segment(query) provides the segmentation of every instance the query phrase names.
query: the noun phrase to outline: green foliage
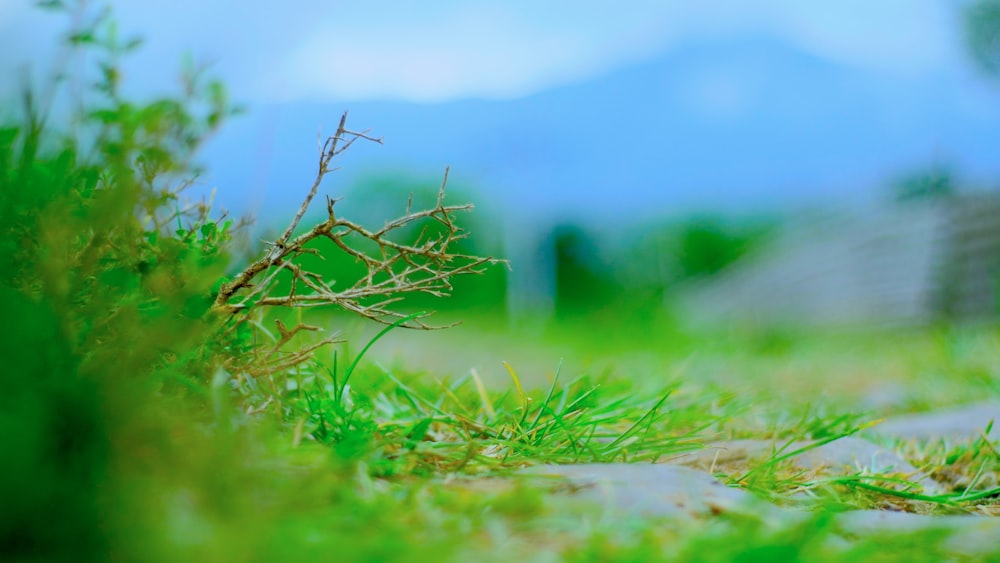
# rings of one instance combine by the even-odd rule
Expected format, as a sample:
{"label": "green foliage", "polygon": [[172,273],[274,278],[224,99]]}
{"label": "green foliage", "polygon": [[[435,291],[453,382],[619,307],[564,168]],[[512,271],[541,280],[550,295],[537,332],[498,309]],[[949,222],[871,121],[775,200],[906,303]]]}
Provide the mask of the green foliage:
{"label": "green foliage", "polygon": [[[706,421],[693,416],[690,409],[676,407],[670,399],[673,388],[658,395],[617,382],[597,382],[587,376],[563,383],[557,373],[545,393],[525,391],[516,372],[508,365],[516,394],[489,392],[475,375],[429,385],[409,376],[386,371],[367,370],[360,383],[348,385],[354,365],[341,375],[336,357],[331,367],[298,377],[282,398],[289,423],[295,425],[298,438],[329,445],[340,462],[364,463],[375,476],[386,477],[464,473],[475,474],[539,463],[574,463],[653,460],[698,447],[689,435]],[[262,402],[263,394],[250,399]]]}
{"label": "green foliage", "polygon": [[[257,561],[262,560],[633,560],[939,560],[952,554],[938,549],[937,537],[880,537],[879,541],[844,538],[827,513],[776,524],[746,513],[708,521],[608,521],[560,503],[515,471],[524,466],[547,463],[664,461],[720,437],[833,439],[860,431],[860,417],[827,412],[773,423],[757,407],[788,413],[789,397],[830,395],[829,377],[800,378],[820,366],[839,374],[796,335],[783,336],[778,355],[738,339],[733,346],[714,336],[689,346],[738,363],[738,371],[712,360],[696,376],[739,372],[721,388],[664,381],[663,369],[688,351],[652,357],[651,386],[620,378],[531,374],[546,384],[538,390],[508,364],[508,384],[488,386],[473,370],[456,380],[376,367],[361,361],[392,325],[344,363],[342,353],[252,377],[220,369],[234,355],[273,352],[274,341],[256,342],[249,327],[221,336],[212,306],[223,280],[234,222],[210,218],[208,204],[187,206],[179,196],[198,173],[193,159],[201,142],[232,113],[223,88],[188,70],[180,96],[141,103],[122,99],[119,59],[140,43],[120,36],[111,21],[79,4],[49,0],[46,9],[81,9],[70,43],[97,61],[96,87],[70,106],[82,109],[66,121],[53,118],[71,111],[25,90],[21,115],[0,125],[0,302],[5,307],[0,352],[3,363],[0,400],[0,559],[13,560]],[[829,505],[858,508],[888,497],[943,507],[988,508],[997,495],[996,446],[985,437],[969,444],[916,446],[924,464],[956,477],[956,490],[935,497],[891,489],[891,476],[860,474],[808,481],[787,475],[788,451],[722,476],[779,499],[803,489],[827,493]],[[908,348],[865,338],[907,369],[880,370],[918,374],[906,382],[927,401],[946,402],[995,390],[996,333],[980,339],[955,334],[936,344],[920,340]],[[563,254],[591,289],[603,288],[606,273],[589,262],[597,252],[583,235],[564,237]],[[731,261],[730,239],[700,232],[676,237],[681,248],[722,248],[715,256]],[[593,354],[596,339],[608,344],[607,326],[587,326],[589,341],[579,340],[573,355]],[[682,270],[692,276],[717,270],[720,261],[698,259]],[[799,355],[796,369],[777,363]],[[653,345],[674,342],[657,332]]]}
{"label": "green foliage", "polygon": [[675,274],[678,280],[686,280],[713,275],[754,249],[756,245],[771,229],[769,222],[751,221],[740,222],[728,220],[720,217],[706,216],[688,219],[675,226],[672,234],[668,235],[668,253],[676,259]]}
{"label": "green foliage", "polygon": [[138,45],[136,40],[121,40],[113,23],[105,14],[94,17],[81,2],[78,21],[85,22],[68,37],[71,46],[93,58],[99,70],[94,87],[82,98],[65,102],[79,109],[62,129],[53,125],[51,117],[69,111],[53,98],[42,100],[26,85],[19,118],[0,126],[0,299],[4,303],[5,321],[0,341],[3,350],[5,387],[0,433],[15,462],[4,464],[0,485],[4,491],[2,542],[7,557],[85,559],[110,549],[105,511],[124,441],[144,433],[140,413],[155,394],[180,383],[197,390],[211,369],[211,324],[206,316],[212,301],[213,287],[229,261],[224,248],[231,235],[232,222],[210,220],[205,205],[182,211],[179,193],[195,175],[191,159],[201,143],[230,112],[224,90],[195,73],[186,74],[183,96],[137,103],[121,97],[119,59]]}
{"label": "green foliage", "polygon": [[[47,116],[29,89],[25,94],[23,123],[5,128],[0,151],[0,178],[4,285],[21,292],[26,299],[45,302],[61,316],[62,332],[84,359],[83,370],[99,372],[144,373],[166,355],[184,355],[200,335],[176,323],[201,320],[210,305],[212,285],[229,262],[223,248],[230,235],[231,221],[210,221],[205,205],[181,212],[179,194],[193,176],[191,157],[229,108],[217,85],[205,84],[199,75],[187,75],[184,97],[139,104],[120,98],[117,60],[123,51],[110,20],[99,19],[90,27],[76,33],[89,37],[74,43],[92,50],[103,73],[89,99],[84,99],[73,129],[62,131],[45,128]],[[192,108],[205,101],[207,110],[199,115]]]}
{"label": "green foliage", "polygon": [[[273,343],[253,340],[256,325],[244,324],[226,333],[214,306],[230,261],[228,250],[236,224],[224,218],[211,219],[209,203],[190,205],[180,196],[198,177],[194,158],[202,142],[233,112],[223,88],[189,65],[183,76],[181,95],[140,102],[123,98],[120,60],[141,42],[121,38],[107,11],[94,11],[82,3],[45,2],[44,8],[70,12],[79,26],[66,36],[70,49],[96,62],[96,72],[69,79],[61,74],[44,100],[26,85],[21,112],[0,127],[0,296],[7,312],[0,347],[5,362],[0,437],[14,459],[0,470],[0,555],[4,559],[104,560],[109,558],[171,560],[196,555],[195,559],[248,560],[270,552],[282,560],[290,541],[297,553],[326,553],[348,541],[354,549],[341,560],[380,560],[405,549],[416,561],[449,552],[447,537],[456,527],[438,518],[433,522],[414,511],[391,517],[399,506],[420,506],[422,498],[358,494],[354,485],[372,485],[361,455],[385,434],[380,422],[355,409],[333,412],[348,419],[329,426],[322,417],[312,432],[342,460],[324,467],[316,485],[297,478],[294,455],[274,462],[267,425],[233,407],[232,380],[223,368],[231,358],[268,351]],[[285,376],[272,370],[267,377],[242,379],[242,390],[269,383],[268,400],[283,400],[274,380]],[[60,98],[70,82],[94,84],[75,99]],[[338,399],[348,396],[347,380],[335,382]],[[296,405],[270,420],[282,423]],[[431,539],[419,529],[439,528]]]}
{"label": "green foliage", "polygon": [[925,171],[909,175],[897,181],[893,187],[893,195],[895,200],[900,202],[917,201],[946,198],[955,194],[957,188],[953,174],[946,168],[936,167]]}
{"label": "green foliage", "polygon": [[552,230],[549,241],[554,250],[556,312],[560,319],[594,321],[606,327],[608,322],[624,328],[636,325],[648,329],[664,320],[664,305],[673,289],[681,284],[715,275],[757,248],[774,229],[775,221],[768,219],[740,218],[706,215],[677,220],[665,220],[629,233],[615,241],[606,235],[593,234],[576,225],[561,225]]}
{"label": "green foliage", "polygon": [[561,225],[554,228],[550,236],[554,254],[555,270],[555,306],[557,315],[561,318],[592,314],[609,306],[614,298],[622,293],[624,288],[617,283],[607,264],[601,259],[595,238],[576,225]]}
{"label": "green foliage", "polygon": [[[406,213],[408,202],[414,210],[432,207],[438,195],[441,178],[417,178],[403,174],[380,173],[362,179],[355,185],[348,188],[342,201],[338,205],[338,213],[349,217],[368,228],[377,229]],[[481,275],[456,277],[449,282],[454,286],[447,299],[424,293],[411,294],[402,305],[407,311],[429,310],[495,313],[501,311],[506,298],[506,267],[487,268]],[[304,269],[334,281],[333,289],[341,289],[367,273],[365,265],[349,254],[337,251],[302,255],[298,260]],[[451,248],[454,253],[475,256],[497,255],[501,253],[499,238],[499,228],[488,214],[473,212],[462,218],[463,230],[474,235],[455,241]],[[446,233],[445,225],[432,221],[421,224],[409,224],[394,233],[395,240],[402,244],[412,244],[419,240],[437,239]],[[460,187],[456,189],[449,186],[445,202],[471,201]],[[283,274],[279,278],[278,293],[287,292],[291,285],[291,276]],[[359,239],[354,247],[369,252],[377,250],[371,242]],[[319,241],[309,243],[308,248],[321,250]]]}
{"label": "green foliage", "polygon": [[983,71],[992,76],[996,77],[1000,76],[1000,0],[976,0],[968,5],[965,10],[964,19],[968,46],[975,61]]}
{"label": "green foliage", "polygon": [[[0,468],[0,498],[4,498],[0,531],[0,553],[29,557],[83,554],[101,551],[106,547],[97,515],[99,508],[98,488],[107,476],[109,451],[107,423],[100,408],[100,386],[79,376],[80,359],[61,330],[59,316],[45,304],[28,301],[15,291],[2,287],[0,297],[4,305],[4,329],[0,337],[0,355],[4,362],[4,391],[0,400],[0,440],[7,460]],[[53,518],[52,507],[59,507],[60,518]]]}
{"label": "green foliage", "polygon": [[[366,216],[371,218],[372,226],[381,226],[384,222],[400,215],[408,201],[416,208],[428,207],[434,203],[440,178],[423,179],[401,174],[379,174],[363,180],[349,191],[345,199],[347,213],[359,217]],[[453,290],[447,299],[441,300],[429,295],[418,294],[408,298],[406,306],[412,310],[461,311],[464,316],[470,313],[496,313],[501,311],[506,301],[507,267],[492,267],[480,275],[453,278]],[[500,227],[497,223],[497,216],[478,208],[463,219],[462,226],[471,235],[456,242],[454,249],[457,254],[484,256],[502,255]],[[418,236],[434,238],[444,233],[440,224],[431,224],[422,232],[411,231],[402,235],[405,242],[415,241]],[[459,202],[474,201],[469,191],[451,181],[446,201]]]}

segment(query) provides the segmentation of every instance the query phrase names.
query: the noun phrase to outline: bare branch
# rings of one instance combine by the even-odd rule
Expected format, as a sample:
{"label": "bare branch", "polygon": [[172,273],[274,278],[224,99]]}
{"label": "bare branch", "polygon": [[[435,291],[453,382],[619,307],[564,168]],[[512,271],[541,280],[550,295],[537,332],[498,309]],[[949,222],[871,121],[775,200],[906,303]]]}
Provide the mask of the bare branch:
{"label": "bare branch", "polygon": [[[452,289],[451,279],[457,276],[483,273],[486,266],[506,261],[453,252],[452,245],[468,235],[454,222],[455,214],[472,210],[472,205],[444,205],[449,171],[446,167],[434,206],[428,209],[414,210],[411,194],[404,214],[373,231],[336,214],[337,199],[326,196],[327,218],[298,236],[293,236],[316,195],[326,175],[333,171],[332,161],[359,139],[382,143],[381,139],[347,129],[345,112],[334,135],[321,144],[316,176],[308,193],[290,224],[262,256],[221,287],[215,301],[215,310],[230,315],[230,327],[251,317],[249,313],[269,307],[301,307],[336,306],[377,322],[391,324],[408,315],[392,308],[410,294],[420,293],[446,297]],[[307,360],[319,346],[311,346],[292,354],[281,354],[280,350],[302,331],[312,331],[318,328],[301,324],[290,330],[278,321],[279,338],[267,354],[244,367],[248,374],[274,373]],[[323,255],[330,251],[345,253],[365,267],[365,273],[354,280],[339,284],[303,267],[298,259],[305,254]],[[443,328],[430,326],[420,316],[400,326],[420,329]],[[283,273],[291,280],[283,294],[275,295],[276,282]],[[401,236],[418,228],[419,235],[409,243]],[[333,337],[322,341],[327,344],[336,341]]]}

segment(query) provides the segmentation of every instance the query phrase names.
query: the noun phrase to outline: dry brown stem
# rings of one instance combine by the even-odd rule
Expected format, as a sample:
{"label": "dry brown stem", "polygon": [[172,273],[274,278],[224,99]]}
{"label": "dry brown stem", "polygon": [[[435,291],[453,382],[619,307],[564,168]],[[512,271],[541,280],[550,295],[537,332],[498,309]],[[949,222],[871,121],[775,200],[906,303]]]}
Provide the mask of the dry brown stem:
{"label": "dry brown stem", "polygon": [[[380,323],[390,324],[408,315],[392,308],[408,294],[417,293],[445,296],[452,290],[451,278],[465,274],[481,274],[486,266],[501,260],[462,254],[454,251],[452,245],[467,235],[454,222],[455,213],[471,210],[473,205],[444,205],[448,172],[447,168],[433,208],[413,211],[411,197],[404,214],[375,231],[335,214],[336,199],[326,198],[326,219],[299,235],[294,235],[327,174],[333,171],[332,162],[360,138],[381,143],[381,139],[347,129],[345,112],[335,134],[325,140],[320,151],[317,174],[308,194],[291,222],[278,239],[268,245],[267,252],[221,287],[215,301],[216,310],[225,313],[238,324],[249,318],[249,313],[268,307],[312,307],[333,305]],[[352,282],[339,284],[303,267],[297,259],[305,254],[322,255],[330,250],[346,253],[365,266],[366,273]],[[305,360],[318,345],[287,356],[275,356],[298,332],[317,329],[303,324],[290,329],[279,323],[280,338],[266,358],[270,373]],[[426,227],[413,243],[400,242],[399,235],[410,226]],[[408,328],[434,329],[418,317],[402,325]],[[290,276],[291,283],[277,293],[279,274]],[[427,225],[441,225],[429,236]],[[324,250],[317,243],[328,241]],[[334,341],[328,338],[320,346]]]}

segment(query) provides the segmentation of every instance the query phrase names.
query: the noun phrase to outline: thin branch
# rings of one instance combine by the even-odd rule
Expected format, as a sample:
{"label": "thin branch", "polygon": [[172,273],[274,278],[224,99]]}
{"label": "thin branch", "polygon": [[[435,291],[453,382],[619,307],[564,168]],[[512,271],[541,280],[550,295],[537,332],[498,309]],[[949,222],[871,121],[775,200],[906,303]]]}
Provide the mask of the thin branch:
{"label": "thin branch", "polygon": [[[335,170],[331,165],[334,159],[360,139],[381,143],[381,139],[346,129],[346,112],[341,118],[336,133],[321,144],[316,176],[307,195],[289,225],[260,258],[253,262],[220,289],[214,304],[216,311],[229,315],[228,330],[256,316],[249,313],[269,307],[304,307],[335,306],[380,323],[390,324],[408,315],[394,309],[408,294],[421,293],[441,297],[450,294],[454,276],[482,274],[487,266],[507,262],[490,257],[473,256],[451,251],[452,245],[468,236],[454,221],[455,214],[472,210],[473,205],[444,205],[449,171],[446,167],[434,206],[428,209],[414,210],[412,195],[407,200],[405,213],[373,231],[336,214],[337,199],[326,196],[327,218],[298,236],[294,235],[327,174]],[[289,330],[280,320],[277,325],[280,336],[267,354],[247,360],[244,371],[252,376],[276,372],[307,360],[321,346],[336,341],[335,336],[290,354],[280,352],[298,333],[318,328],[301,324]],[[364,266],[365,272],[356,279],[339,284],[303,267],[298,258],[308,253],[321,257],[328,252],[343,252]],[[420,329],[445,328],[428,325],[420,316],[400,326]],[[284,272],[291,281],[281,295],[275,295],[278,279]],[[417,228],[419,235],[409,243],[402,237]]]}

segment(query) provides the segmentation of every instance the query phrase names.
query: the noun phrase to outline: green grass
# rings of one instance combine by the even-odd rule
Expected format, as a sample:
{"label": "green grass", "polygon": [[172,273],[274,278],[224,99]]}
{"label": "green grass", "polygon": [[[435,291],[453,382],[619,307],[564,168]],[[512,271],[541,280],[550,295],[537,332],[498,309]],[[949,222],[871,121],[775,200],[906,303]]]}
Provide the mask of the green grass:
{"label": "green grass", "polygon": [[[71,51],[97,63],[93,71],[54,80],[52,87],[89,84],[86,94],[68,92],[73,118],[60,124],[33,88],[26,86],[21,107],[0,124],[0,301],[4,306],[0,382],[0,559],[16,561],[86,560],[191,561],[722,561],[961,560],[942,532],[858,534],[844,527],[837,515],[849,510],[876,508],[939,515],[1000,512],[1000,454],[986,437],[959,443],[882,440],[938,482],[943,491],[923,491],[909,475],[803,470],[792,463],[795,453],[867,431],[881,416],[930,410],[1000,396],[1000,332],[994,327],[896,332],[810,332],[753,326],[697,333],[660,314],[663,303],[629,299],[552,323],[511,329],[506,319],[482,313],[457,330],[424,333],[356,325],[357,320],[317,312],[306,320],[331,332],[344,329],[348,343],[301,364],[267,340],[268,330],[222,330],[227,317],[213,306],[236,249],[232,237],[239,224],[210,214],[209,205],[182,207],[179,193],[197,173],[196,150],[235,110],[221,85],[188,68],[180,96],[137,102],[122,98],[118,62],[140,42],[123,38],[106,11],[89,11],[86,2],[43,2],[76,22],[66,40]],[[752,492],[758,503],[710,517],[638,518],[572,500],[567,483],[521,470],[543,464],[674,462],[710,443],[730,439],[770,439],[775,447],[756,456],[709,467],[722,483]],[[797,507],[796,517],[774,517],[774,505]],[[252,357],[286,370],[252,369]],[[295,345],[308,347],[315,332],[302,332]],[[300,321],[299,311],[278,311],[275,316]],[[275,322],[253,316],[260,328]]]}
{"label": "green grass", "polygon": [[[582,508],[516,471],[529,465],[603,462],[662,463],[717,439],[740,438],[814,439],[820,444],[860,432],[876,420],[864,403],[869,387],[855,385],[856,379],[882,374],[884,383],[900,384],[901,401],[887,411],[927,410],[986,394],[991,387],[978,370],[997,361],[994,330],[950,336],[935,332],[886,336],[874,345],[868,335],[793,339],[780,355],[754,351],[722,334],[702,342],[712,353],[710,361],[689,360],[685,370],[664,380],[659,377],[674,353],[648,356],[647,373],[570,374],[555,361],[549,376],[519,374],[516,359],[504,369],[508,381],[489,384],[474,372],[448,377],[432,372],[415,372],[344,351],[270,381],[219,380],[216,414],[201,413],[201,431],[179,422],[197,444],[167,463],[189,467],[171,479],[176,490],[156,491],[171,520],[156,523],[150,534],[174,533],[157,546],[168,560],[178,555],[225,560],[338,556],[336,560],[574,560],[839,560],[859,558],[890,561],[947,559],[946,535],[930,533],[856,538],[841,532],[829,514],[855,509],[888,508],[926,514],[997,513],[1000,458],[988,439],[950,445],[903,442],[886,444],[952,488],[938,495],[923,493],[901,475],[828,475],[796,469],[788,460],[795,452],[784,448],[738,467],[716,467],[716,476],[732,486],[745,487],[770,503],[800,506],[805,493],[809,518],[781,523],[747,513],[692,520],[606,518],[599,507]],[[444,331],[433,336],[445,350],[453,338]],[[830,384],[836,374],[844,374],[844,386]],[[730,376],[717,375],[720,365],[728,365]],[[219,490],[205,484],[225,480]]]}

